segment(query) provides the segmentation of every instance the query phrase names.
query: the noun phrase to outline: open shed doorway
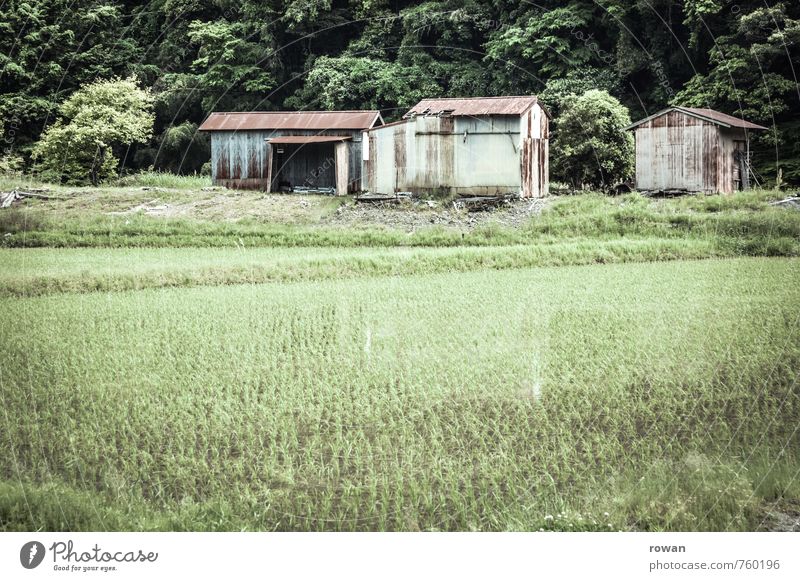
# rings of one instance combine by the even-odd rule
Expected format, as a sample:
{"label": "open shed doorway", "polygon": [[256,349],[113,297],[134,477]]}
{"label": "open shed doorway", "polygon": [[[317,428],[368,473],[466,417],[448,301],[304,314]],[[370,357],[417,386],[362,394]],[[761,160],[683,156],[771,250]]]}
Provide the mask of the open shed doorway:
{"label": "open shed doorway", "polygon": [[343,195],[347,193],[347,185],[348,150],[345,137],[333,136],[284,136],[270,139],[270,191],[277,192],[307,191]]}

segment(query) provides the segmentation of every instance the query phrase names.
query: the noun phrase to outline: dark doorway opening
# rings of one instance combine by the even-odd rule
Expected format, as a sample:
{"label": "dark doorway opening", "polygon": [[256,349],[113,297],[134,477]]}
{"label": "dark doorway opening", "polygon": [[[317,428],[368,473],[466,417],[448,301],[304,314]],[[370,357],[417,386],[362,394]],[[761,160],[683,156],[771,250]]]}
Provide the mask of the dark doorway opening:
{"label": "dark doorway opening", "polygon": [[336,168],[334,143],[306,143],[304,144],[274,144],[272,156],[272,176],[271,191],[291,191],[295,187],[326,189],[336,187]]}

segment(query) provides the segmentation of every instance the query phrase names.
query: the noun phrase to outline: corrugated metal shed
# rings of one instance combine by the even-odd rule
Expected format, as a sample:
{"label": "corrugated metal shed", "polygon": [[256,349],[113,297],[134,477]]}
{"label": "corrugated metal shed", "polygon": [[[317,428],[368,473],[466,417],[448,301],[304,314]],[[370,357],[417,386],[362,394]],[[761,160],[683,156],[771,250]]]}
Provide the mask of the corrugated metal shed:
{"label": "corrugated metal shed", "polygon": [[450,98],[423,99],[408,111],[405,116],[425,114],[436,114],[446,111],[455,116],[514,115],[518,116],[524,114],[534,106],[538,100],[536,96],[504,96],[502,97]]}
{"label": "corrugated metal shed", "polygon": [[635,131],[636,147],[636,189],[648,191],[671,191],[729,193],[749,187],[750,163],[749,130],[764,130],[761,126],[713,110],[676,107],[671,107],[628,126]]}
{"label": "corrugated metal shed", "polygon": [[365,130],[383,122],[380,112],[376,110],[365,111],[312,111],[290,112],[212,112],[198,129],[202,131],[280,130]]}
{"label": "corrugated metal shed", "polygon": [[338,194],[358,191],[361,184],[362,135],[365,130],[383,122],[379,111],[366,111],[212,113],[199,129],[211,133],[211,167],[213,183],[227,187],[273,191],[283,191],[298,187],[335,188]]}
{"label": "corrugated metal shed", "polygon": [[400,191],[435,195],[445,193],[472,196],[488,196],[514,194],[524,197],[544,197],[548,190],[548,154],[549,122],[547,114],[534,96],[466,99],[426,99],[414,106],[403,121],[376,127],[367,132],[369,137],[364,147],[364,169],[362,173],[362,189],[379,194],[389,194]]}

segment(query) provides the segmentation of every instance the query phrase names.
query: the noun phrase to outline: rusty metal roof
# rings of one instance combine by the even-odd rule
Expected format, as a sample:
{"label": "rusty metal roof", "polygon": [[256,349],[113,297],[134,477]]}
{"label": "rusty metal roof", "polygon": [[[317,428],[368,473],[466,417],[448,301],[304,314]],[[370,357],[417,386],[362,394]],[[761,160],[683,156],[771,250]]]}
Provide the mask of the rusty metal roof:
{"label": "rusty metal roof", "polygon": [[423,99],[408,111],[405,116],[413,114],[436,114],[446,111],[455,116],[507,115],[521,115],[530,109],[537,101],[537,96],[503,96],[499,97],[449,98]]}
{"label": "rusty metal roof", "polygon": [[716,123],[733,127],[737,127],[749,129],[755,129],[766,130],[767,128],[742,119],[742,118],[729,115],[707,108],[700,108],[678,107],[676,109],[690,112]]}
{"label": "rusty metal roof", "polygon": [[665,109],[629,125],[626,129],[631,129],[662,115],[672,111],[679,111],[705,120],[727,128],[733,127],[758,130],[767,130],[767,128],[750,122],[738,117],[732,116],[712,109],[704,108],[700,108],[680,107],[676,106]]}
{"label": "rusty metal roof", "polygon": [[266,139],[271,144],[300,144],[311,143],[334,142],[338,142],[347,140],[352,138],[348,136],[310,135],[305,135],[301,136],[280,136]]}
{"label": "rusty metal roof", "polygon": [[368,110],[364,111],[334,111],[268,112],[212,112],[198,129],[202,131],[281,130],[310,130],[347,129],[366,130],[377,123],[382,124],[383,121],[378,110]]}

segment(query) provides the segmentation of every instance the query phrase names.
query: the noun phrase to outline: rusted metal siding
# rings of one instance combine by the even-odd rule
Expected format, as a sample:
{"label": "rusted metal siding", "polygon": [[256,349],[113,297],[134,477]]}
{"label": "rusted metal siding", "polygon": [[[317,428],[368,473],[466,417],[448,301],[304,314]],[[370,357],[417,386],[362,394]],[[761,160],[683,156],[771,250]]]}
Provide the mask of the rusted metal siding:
{"label": "rusted metal siding", "polygon": [[695,117],[687,116],[675,110],[653,119],[637,127],[635,135],[636,143],[636,185],[638,189],[649,190],[668,190],[711,191],[714,187],[716,170],[709,165],[706,153],[714,149],[717,131],[717,127]]}
{"label": "rusted metal siding", "polygon": [[534,123],[538,120],[538,138],[535,134],[533,137],[539,140],[538,149],[538,158],[536,159],[537,169],[536,173],[538,186],[534,185],[534,197],[541,197],[546,196],[549,192],[549,118],[547,114],[541,106],[537,104],[532,110],[535,114]]}
{"label": "rusted metal siding", "polygon": [[463,117],[456,117],[455,126],[456,137],[453,186],[456,193],[482,195],[505,194],[525,194],[522,190],[521,151],[521,136],[524,132],[520,116],[490,116],[481,118]]}
{"label": "rusted metal siding", "polygon": [[642,122],[635,127],[636,153],[636,188],[642,190],[683,190],[689,192],[730,193],[735,190],[736,167],[734,154],[737,141],[747,141],[747,136],[744,129],[739,127],[726,128],[719,125],[718,120],[706,120],[676,109]]}
{"label": "rusted metal siding", "polygon": [[[270,145],[266,139],[281,136],[313,136],[326,135],[345,136],[349,138],[343,145],[347,150],[347,192],[354,193],[361,189],[361,162],[362,130],[295,130],[211,131],[211,156],[212,178],[214,184],[232,188],[269,190],[277,191],[281,182],[288,182],[295,186],[301,185],[321,187],[335,187],[336,182],[335,157],[336,142],[303,144],[282,144]],[[282,149],[284,154],[276,154],[277,149]]]}
{"label": "rusted metal siding", "polygon": [[384,131],[370,131],[370,164],[372,172],[370,178],[369,191],[375,193],[395,193],[397,184],[397,173],[395,159],[395,133],[399,130],[404,130],[406,124],[388,126]]}
{"label": "rusted metal siding", "polygon": [[400,183],[405,184],[404,189],[411,191],[438,193],[445,191],[454,183],[455,164],[457,157],[454,150],[456,137],[454,133],[455,119],[451,117],[420,117],[413,123],[407,125],[404,142],[407,150],[406,158],[407,164],[405,181]]}
{"label": "rusted metal siding", "polygon": [[377,155],[376,146],[377,135],[372,133],[365,133],[369,149],[369,155],[370,159],[364,163],[362,174],[363,183],[362,185],[362,189],[368,191],[377,191],[377,187],[376,183],[377,177],[377,173],[376,169],[377,163]]}
{"label": "rusted metal siding", "polygon": [[547,194],[549,187],[549,128],[548,117],[542,108],[538,104],[521,117],[522,132],[521,153],[522,197],[541,197]]}
{"label": "rusted metal siding", "polygon": [[215,184],[246,189],[259,189],[263,184],[268,173],[268,146],[263,138],[267,136],[259,132],[214,132],[211,136],[211,156],[212,178]]}
{"label": "rusted metal siding", "polygon": [[501,115],[479,117],[459,116],[417,116],[400,123],[391,124],[369,131],[370,143],[369,160],[365,163],[363,187],[374,193],[390,193],[408,191],[423,194],[451,193],[469,195],[519,194],[528,197],[546,196],[549,185],[548,172],[548,117],[537,103],[532,109],[521,116]]}

